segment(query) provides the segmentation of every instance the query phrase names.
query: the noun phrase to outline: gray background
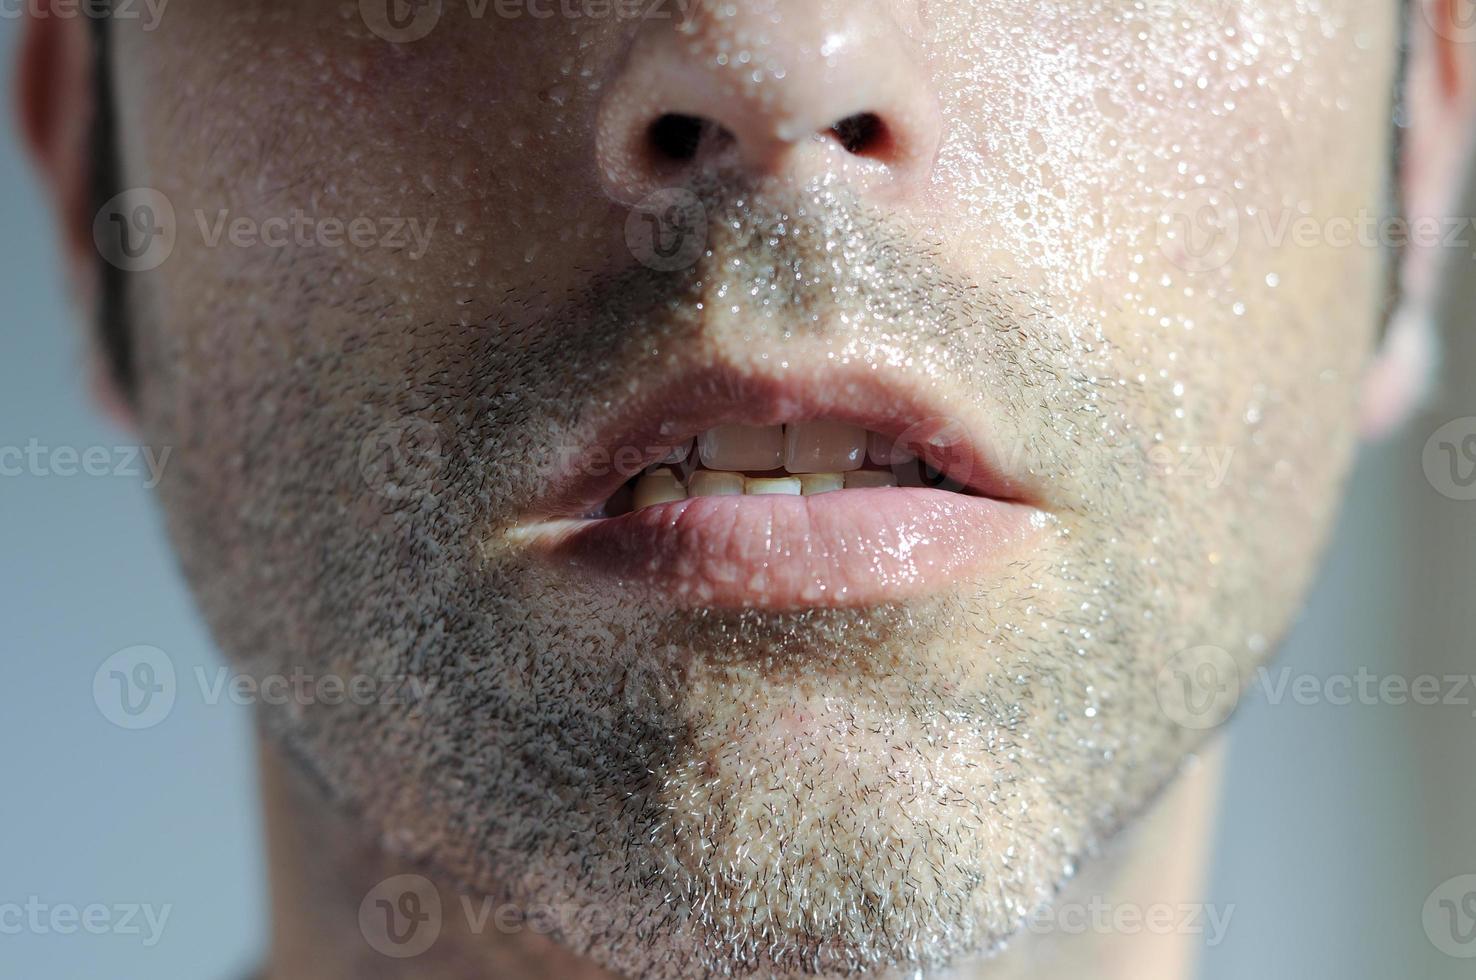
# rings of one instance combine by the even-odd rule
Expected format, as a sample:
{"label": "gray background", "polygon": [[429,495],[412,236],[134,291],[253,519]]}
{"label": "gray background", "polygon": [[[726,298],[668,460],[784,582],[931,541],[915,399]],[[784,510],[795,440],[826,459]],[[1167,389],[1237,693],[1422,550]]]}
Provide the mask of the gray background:
{"label": "gray background", "polygon": [[[213,681],[220,664],[184,590],[141,477],[0,476],[0,614],[6,651],[0,718],[0,902],[172,905],[160,942],[146,949],[139,935],[0,934],[0,977],[212,978],[237,976],[258,956],[265,938],[264,883],[247,711],[228,702],[207,704],[194,675],[198,667]],[[1470,705],[1445,707],[1271,704],[1253,695],[1235,723],[1209,902],[1235,906],[1226,941],[1202,954],[1206,978],[1352,979],[1476,976],[1476,960],[1454,960],[1435,949],[1421,920],[1425,898],[1443,879],[1476,871],[1476,726]],[[1468,672],[1476,606],[1470,599],[1476,503],[1456,503],[1433,492],[1421,469],[1421,448],[1439,422],[1476,413],[1469,338],[1450,327],[1449,378],[1428,414],[1398,440],[1365,452],[1321,582],[1279,665],[1322,678],[1366,666],[1376,674]],[[80,333],[72,319],[41,194],[6,126],[0,142],[0,446],[115,447],[130,441],[98,418],[86,401]],[[166,720],[147,731],[125,731],[106,720],[92,698],[93,675],[108,655],[138,643],[167,650],[180,677],[178,700]],[[8,79],[18,21],[0,18],[0,72]]]}

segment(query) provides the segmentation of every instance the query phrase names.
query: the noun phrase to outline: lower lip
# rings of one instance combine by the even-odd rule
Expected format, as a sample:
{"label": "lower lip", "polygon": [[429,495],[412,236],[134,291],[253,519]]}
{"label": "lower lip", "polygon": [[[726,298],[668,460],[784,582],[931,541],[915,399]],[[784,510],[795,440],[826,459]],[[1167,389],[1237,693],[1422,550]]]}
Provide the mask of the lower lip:
{"label": "lower lip", "polygon": [[1006,564],[1045,523],[1044,513],[1028,505],[925,488],[852,489],[813,496],[774,495],[702,497],[656,505],[615,518],[555,522],[531,528],[536,544],[548,559],[631,586],[648,588],[682,607],[760,608],[774,611],[872,605],[946,590]]}

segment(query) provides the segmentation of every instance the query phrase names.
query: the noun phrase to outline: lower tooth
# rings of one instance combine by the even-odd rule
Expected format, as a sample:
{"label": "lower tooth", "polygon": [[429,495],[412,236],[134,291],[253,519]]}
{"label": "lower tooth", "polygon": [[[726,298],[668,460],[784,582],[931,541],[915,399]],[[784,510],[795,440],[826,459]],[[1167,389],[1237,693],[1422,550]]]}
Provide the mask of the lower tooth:
{"label": "lower tooth", "polygon": [[745,495],[800,495],[802,491],[801,479],[792,477],[790,478],[751,478],[745,480],[744,491]]}
{"label": "lower tooth", "polygon": [[843,475],[839,473],[818,473],[799,476],[803,495],[815,495],[844,489],[845,483]]}
{"label": "lower tooth", "polygon": [[680,482],[670,470],[664,470],[641,476],[635,484],[633,496],[633,508],[637,510],[658,504],[686,499],[687,493]]}
{"label": "lower tooth", "polygon": [[739,495],[744,494],[745,479],[741,473],[707,470],[699,470],[690,477],[688,484],[688,495],[692,497],[701,497]]}
{"label": "lower tooth", "polygon": [[893,474],[885,472],[862,470],[845,473],[845,485],[846,489],[897,487],[897,479]]}

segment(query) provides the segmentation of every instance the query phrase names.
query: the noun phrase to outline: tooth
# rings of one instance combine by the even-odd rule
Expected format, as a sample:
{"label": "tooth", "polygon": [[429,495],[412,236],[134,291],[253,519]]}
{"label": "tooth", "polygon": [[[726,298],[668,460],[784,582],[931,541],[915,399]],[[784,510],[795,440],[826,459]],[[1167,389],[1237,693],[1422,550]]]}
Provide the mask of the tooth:
{"label": "tooth", "polygon": [[892,487],[898,486],[894,474],[878,471],[860,470],[851,472],[845,474],[845,489],[852,489]]}
{"label": "tooth", "polygon": [[667,456],[660,461],[664,464],[678,464],[686,460],[692,449],[693,444],[692,440],[688,440],[687,442],[673,448]]}
{"label": "tooth", "polygon": [[801,479],[792,477],[786,478],[749,478],[745,480],[743,492],[747,495],[801,495],[802,491]]}
{"label": "tooth", "polygon": [[785,469],[792,473],[812,473],[856,470],[863,465],[867,442],[867,430],[858,426],[832,421],[806,421],[785,425]]}
{"label": "tooth", "polygon": [[800,480],[803,496],[815,495],[843,489],[845,485],[845,479],[842,473],[816,473],[801,475]]}
{"label": "tooth", "polygon": [[689,477],[688,488],[688,495],[692,497],[743,495],[745,490],[745,480],[741,473],[710,470],[698,470]]}
{"label": "tooth", "polygon": [[912,461],[916,456],[903,448],[897,447],[893,441],[886,437],[872,431],[868,436],[867,456],[873,464],[886,466],[902,464]]}
{"label": "tooth", "polygon": [[724,425],[715,427],[703,433],[697,441],[701,462],[710,469],[734,471],[779,469],[782,463],[784,444],[783,426]]}
{"label": "tooth", "polygon": [[655,473],[647,474],[640,477],[635,484],[633,498],[633,508],[637,510],[662,503],[686,499],[687,493],[678,479],[670,470],[660,470]]}

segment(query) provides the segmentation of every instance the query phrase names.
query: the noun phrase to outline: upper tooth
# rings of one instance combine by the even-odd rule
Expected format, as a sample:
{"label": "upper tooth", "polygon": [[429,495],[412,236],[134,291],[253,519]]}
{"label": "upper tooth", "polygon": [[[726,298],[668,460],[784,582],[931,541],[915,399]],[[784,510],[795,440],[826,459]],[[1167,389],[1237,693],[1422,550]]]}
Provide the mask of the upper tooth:
{"label": "upper tooth", "polygon": [[792,473],[840,472],[858,469],[863,465],[867,442],[867,430],[858,426],[832,421],[807,421],[785,425],[785,469]]}
{"label": "upper tooth", "polygon": [[745,480],[744,491],[746,495],[764,495],[768,494],[791,495],[802,495],[801,479],[790,477],[788,478],[750,478]]}
{"label": "upper tooth", "polygon": [[701,463],[711,469],[737,471],[750,470],[761,471],[781,468],[784,450],[784,426],[723,425],[715,427],[703,433],[697,441]]}
{"label": "upper tooth", "polygon": [[893,441],[883,435],[873,432],[868,435],[868,457],[873,464],[887,466],[902,464],[912,461],[915,456],[903,448],[897,447]]}
{"label": "upper tooth", "polygon": [[660,462],[666,464],[678,464],[686,460],[690,453],[693,445],[692,440],[686,442],[673,448]]}
{"label": "upper tooth", "polygon": [[694,497],[740,495],[744,494],[744,476],[738,473],[709,470],[698,470],[690,477],[688,485],[688,495]]}
{"label": "upper tooth", "polygon": [[671,470],[660,470],[654,473],[642,475],[635,484],[633,495],[633,508],[638,509],[662,503],[686,499],[687,494],[681,483]]}

